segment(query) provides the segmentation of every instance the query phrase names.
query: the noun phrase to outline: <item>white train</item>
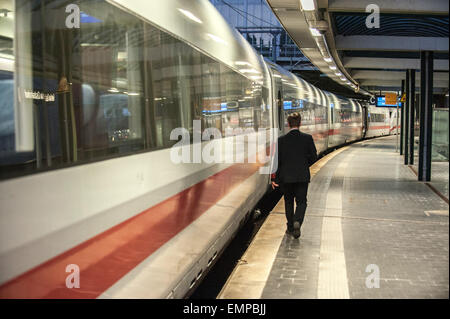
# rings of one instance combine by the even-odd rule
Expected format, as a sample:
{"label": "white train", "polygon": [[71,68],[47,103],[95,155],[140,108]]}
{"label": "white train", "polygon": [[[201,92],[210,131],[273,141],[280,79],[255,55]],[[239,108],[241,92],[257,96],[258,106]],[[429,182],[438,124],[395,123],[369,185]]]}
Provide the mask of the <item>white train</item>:
{"label": "white train", "polygon": [[313,135],[319,153],[365,137],[389,134],[389,122],[372,111],[368,122],[363,109],[367,108],[363,102],[345,99],[319,89],[260,57],[240,34],[231,27],[207,0],[150,0],[81,0],[72,5],[63,1],[40,1],[11,0],[1,2],[7,7],[8,31],[1,30],[3,43],[0,61],[0,298],[183,298],[196,286],[268,188],[270,176],[258,174],[258,165],[217,163],[176,164],[170,160],[171,148],[177,142],[169,139],[173,128],[182,127],[194,134],[193,120],[201,120],[202,129],[216,128],[223,133],[227,128],[279,129],[281,134],[286,130],[286,114],[300,111],[303,117],[302,130]]}

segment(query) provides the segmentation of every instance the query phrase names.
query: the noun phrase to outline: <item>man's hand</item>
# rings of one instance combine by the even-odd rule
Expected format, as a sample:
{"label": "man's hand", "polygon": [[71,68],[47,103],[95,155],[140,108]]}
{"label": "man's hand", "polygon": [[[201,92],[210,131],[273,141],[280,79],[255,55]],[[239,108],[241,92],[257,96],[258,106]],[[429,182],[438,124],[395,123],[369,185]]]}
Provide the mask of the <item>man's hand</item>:
{"label": "man's hand", "polygon": [[272,182],[272,188],[275,189],[275,188],[280,186],[277,184],[273,181]]}

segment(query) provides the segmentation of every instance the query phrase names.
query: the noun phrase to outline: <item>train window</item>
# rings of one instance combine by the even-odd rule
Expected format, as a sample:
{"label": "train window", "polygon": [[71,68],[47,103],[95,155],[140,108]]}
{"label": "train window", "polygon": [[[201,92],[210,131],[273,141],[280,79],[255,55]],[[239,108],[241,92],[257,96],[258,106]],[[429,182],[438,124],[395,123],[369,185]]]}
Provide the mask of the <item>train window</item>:
{"label": "train window", "polygon": [[[1,45],[0,56],[0,139],[0,165],[6,160],[5,155],[14,153],[15,147],[15,130],[14,107],[14,69],[15,65],[14,46],[15,41],[14,36],[15,22],[15,18],[12,13],[14,4],[13,1],[3,1],[0,5],[0,10],[5,13],[0,16],[0,41]],[[8,160],[13,161],[16,160],[11,156]]]}
{"label": "train window", "polygon": [[314,120],[315,124],[326,124],[327,122],[327,113],[328,109],[325,107],[319,107],[314,110]]}
{"label": "train window", "polygon": [[169,147],[176,143],[169,138],[173,128],[183,127],[192,132],[192,120],[202,120],[202,128],[215,127],[224,132],[226,127],[268,128],[270,123],[269,91],[260,83],[254,82],[178,39],[103,0],[77,0],[81,13],[80,28],[68,28],[65,24],[67,15],[65,11],[68,1],[54,0],[36,2],[25,0],[0,0],[0,6],[7,14],[0,17],[1,28],[0,79],[0,179],[99,160]]}
{"label": "train window", "polygon": [[374,113],[370,113],[370,118],[369,116],[370,122],[384,122],[386,118],[385,114]]}
{"label": "train window", "polygon": [[333,110],[334,116],[334,122],[332,123],[341,123],[341,115],[340,110],[336,109]]}
{"label": "train window", "polygon": [[[56,25],[43,36],[46,43],[56,49],[51,51],[53,60],[58,61],[58,53],[68,57],[68,61],[61,61],[56,63],[60,70],[55,71],[67,70],[63,76],[67,76],[72,84],[71,92],[66,92],[61,95],[61,106],[74,109],[74,116],[71,120],[76,128],[73,133],[74,137],[67,142],[77,144],[70,147],[79,155],[72,154],[74,160],[85,160],[111,154],[120,154],[144,149],[144,127],[143,123],[145,102],[143,64],[143,24],[122,11],[101,2],[89,2],[83,1],[81,7],[86,16],[91,17],[91,23],[82,23],[79,33],[75,31],[67,32],[65,37],[60,43],[56,34],[61,31]],[[72,37],[76,37],[81,44],[73,48],[57,49],[68,45]]]}

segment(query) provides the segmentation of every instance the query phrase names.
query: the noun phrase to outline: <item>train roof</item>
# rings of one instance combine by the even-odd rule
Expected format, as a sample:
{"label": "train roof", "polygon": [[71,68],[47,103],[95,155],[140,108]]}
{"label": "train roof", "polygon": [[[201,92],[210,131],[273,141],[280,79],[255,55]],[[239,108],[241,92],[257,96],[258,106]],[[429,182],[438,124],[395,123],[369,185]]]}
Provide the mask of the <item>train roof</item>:
{"label": "train roof", "polygon": [[207,0],[175,0],[153,1],[131,0],[109,0],[113,4],[169,33],[200,50],[204,53],[236,70],[252,80],[261,84],[264,79],[268,82],[268,78],[264,75],[267,70],[263,59],[237,30],[233,29],[212,4]]}
{"label": "train roof", "polygon": [[286,83],[296,89],[306,100],[310,100],[320,105],[332,104],[337,109],[350,107],[356,111],[361,110],[359,102],[341,98],[332,93],[317,88],[308,82],[266,59],[265,61],[240,33],[232,27],[228,23],[212,4],[207,0],[194,0],[188,1],[182,0],[146,1],[138,0],[109,0],[114,4],[133,15],[154,25],[202,51],[206,54],[230,67],[248,78],[265,86],[269,86],[266,67],[266,63],[272,66],[283,78]]}
{"label": "train roof", "polygon": [[300,77],[286,70],[280,66],[266,59],[266,63],[271,66],[273,71],[279,76],[281,76],[282,80],[286,85],[291,86],[297,91],[297,98],[308,100],[317,104],[325,106],[330,104],[333,107],[337,109],[349,109],[355,112],[361,112],[362,108],[361,104],[355,100],[341,97],[327,91],[319,89]]}

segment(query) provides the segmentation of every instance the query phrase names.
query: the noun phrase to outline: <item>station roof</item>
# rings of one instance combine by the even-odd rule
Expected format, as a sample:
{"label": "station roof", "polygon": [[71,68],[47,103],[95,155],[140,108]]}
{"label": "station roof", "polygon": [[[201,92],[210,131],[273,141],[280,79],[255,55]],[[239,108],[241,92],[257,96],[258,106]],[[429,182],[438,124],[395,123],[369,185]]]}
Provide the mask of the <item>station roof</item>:
{"label": "station roof", "polygon": [[[420,51],[434,51],[434,83],[435,91],[448,92],[449,81],[448,76],[449,67],[448,58],[449,41],[448,36],[449,31],[448,0],[404,0],[400,1],[378,0],[376,4],[380,11],[379,28],[367,28],[366,20],[372,12],[370,6],[373,0],[267,0],[272,9],[284,27],[308,59],[323,73],[336,82],[348,87],[363,94],[368,94],[383,91],[401,91],[401,80],[406,79],[406,69],[420,70]],[[416,76],[416,86],[420,87],[420,76]]]}

